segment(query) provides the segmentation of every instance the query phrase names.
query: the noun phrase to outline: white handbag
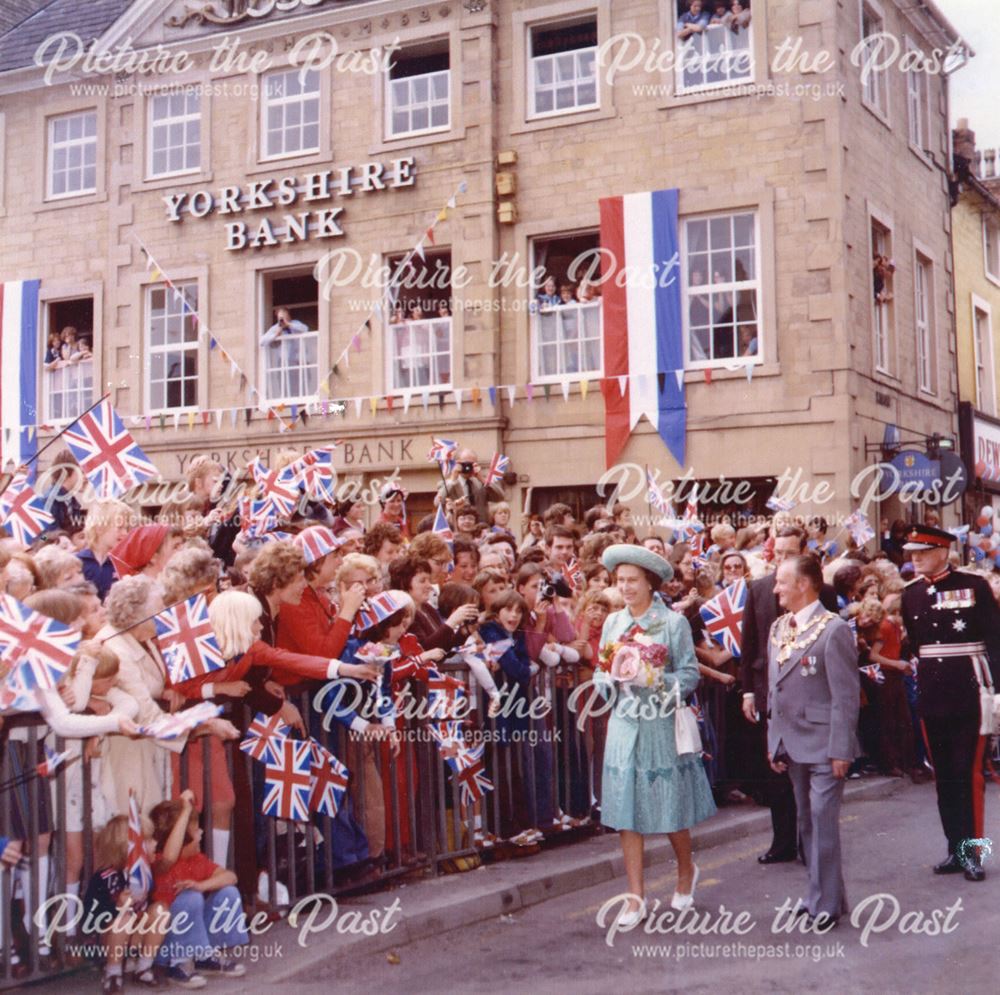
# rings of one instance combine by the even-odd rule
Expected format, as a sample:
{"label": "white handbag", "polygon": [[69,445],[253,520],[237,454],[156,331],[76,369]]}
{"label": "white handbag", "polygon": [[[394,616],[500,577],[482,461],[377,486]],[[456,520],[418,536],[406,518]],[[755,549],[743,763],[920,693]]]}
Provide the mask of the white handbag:
{"label": "white handbag", "polygon": [[973,667],[979,689],[981,720],[980,725],[980,735],[989,736],[1000,735],[1000,695],[996,694],[993,687],[990,672],[984,658],[978,656],[973,658]]}
{"label": "white handbag", "polygon": [[675,733],[676,751],[678,755],[694,753],[699,755],[702,751],[702,744],[696,717],[692,708],[686,705],[682,705],[675,709]]}

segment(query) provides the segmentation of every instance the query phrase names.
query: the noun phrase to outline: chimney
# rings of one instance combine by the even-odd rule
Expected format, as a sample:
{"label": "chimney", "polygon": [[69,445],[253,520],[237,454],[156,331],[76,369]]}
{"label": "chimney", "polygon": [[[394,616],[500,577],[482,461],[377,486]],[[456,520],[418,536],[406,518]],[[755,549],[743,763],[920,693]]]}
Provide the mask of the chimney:
{"label": "chimney", "polygon": [[[962,118],[957,121],[957,126],[953,131],[952,135],[953,153],[956,160],[963,160],[972,173],[976,173],[976,161],[975,132],[968,128],[968,118]],[[956,171],[959,165],[956,161]]]}

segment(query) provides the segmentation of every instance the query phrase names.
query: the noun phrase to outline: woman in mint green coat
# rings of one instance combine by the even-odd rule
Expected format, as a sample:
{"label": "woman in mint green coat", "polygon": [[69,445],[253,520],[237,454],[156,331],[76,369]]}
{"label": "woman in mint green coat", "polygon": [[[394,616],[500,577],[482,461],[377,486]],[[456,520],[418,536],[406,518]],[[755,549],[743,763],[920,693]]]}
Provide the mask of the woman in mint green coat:
{"label": "woman in mint green coat", "polygon": [[673,577],[669,562],[644,547],[622,544],[609,547],[602,558],[627,606],[607,618],[601,636],[602,649],[620,641],[645,644],[655,643],[667,648],[661,688],[624,685],[605,670],[595,672],[595,683],[614,698],[607,732],[602,779],[601,818],[603,824],[620,831],[630,895],[622,911],[622,922],[638,922],[645,914],[643,895],[643,836],[667,832],[678,862],[678,883],[671,905],[676,909],[691,907],[698,871],[692,859],[690,827],[713,815],[716,810],[700,752],[677,754],[674,711],[695,689],[700,678],[689,625],[683,616],[671,610],[656,593],[662,582]]}

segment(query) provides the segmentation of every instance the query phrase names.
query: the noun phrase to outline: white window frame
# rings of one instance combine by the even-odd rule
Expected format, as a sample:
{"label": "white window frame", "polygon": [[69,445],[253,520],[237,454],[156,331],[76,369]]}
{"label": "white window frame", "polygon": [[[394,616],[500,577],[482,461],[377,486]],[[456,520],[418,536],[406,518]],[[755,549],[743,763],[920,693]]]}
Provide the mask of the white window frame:
{"label": "white window frame", "polygon": [[[672,12],[671,25],[673,49],[675,59],[674,72],[675,78],[674,91],[678,96],[701,93],[707,93],[742,83],[752,82],[755,78],[754,42],[755,16],[751,18],[750,27],[736,35],[728,28],[722,25],[709,26],[708,31],[690,36],[682,41],[678,38],[679,18],[677,11],[677,0],[669,0]],[[685,66],[692,59],[702,63],[702,74],[706,73],[703,64],[719,54],[710,52],[707,57],[704,51],[705,43],[709,38],[724,41],[719,51],[726,50],[728,64],[726,79],[685,85]],[[746,38],[746,45],[734,50],[749,57],[749,64],[745,75],[729,74],[735,60],[729,59],[734,51],[733,40]],[[701,51],[694,55],[694,47],[700,47]],[[711,7],[710,3],[706,1],[705,7]]]}
{"label": "white window frame", "polygon": [[[392,79],[386,72],[385,113],[385,127],[386,141],[393,141],[398,139],[449,131],[452,125],[451,95],[452,97],[451,69],[443,70]],[[397,107],[395,100],[395,86],[406,82],[408,91],[408,101],[405,106],[411,125],[415,108],[427,107],[429,122],[434,108],[444,105],[447,111],[446,123],[439,125],[429,125],[424,128],[413,128],[397,132],[393,130],[394,117]],[[421,102],[413,102],[413,81],[427,79],[429,99]],[[443,76],[446,81],[446,94],[443,99],[430,97],[434,84],[434,78]]]}
{"label": "white window frame", "polygon": [[[603,313],[600,298],[590,302],[560,305],[541,311],[535,306],[531,313],[531,362],[533,383],[558,383],[597,379],[603,376],[604,353]],[[543,374],[541,359],[541,321],[543,315],[555,315],[557,325],[562,329],[564,317],[573,314],[576,334],[572,337],[565,337],[561,331],[557,334],[556,342],[561,372],[554,374]],[[585,313],[597,314],[598,328],[597,335],[599,362],[595,369],[568,371],[564,369],[567,348],[577,349],[577,356],[582,356],[582,343],[586,340],[579,335]]]}
{"label": "white window frame", "polygon": [[[892,259],[893,228],[883,217],[868,212],[869,240],[868,265],[869,272],[868,295],[871,307],[870,317],[873,337],[873,365],[876,372],[893,377],[892,367],[894,334],[895,310],[892,306],[895,298],[895,279],[893,283],[893,301],[876,302],[874,292],[874,278],[871,261],[876,251],[881,255],[887,255]],[[876,240],[875,233],[877,225],[883,238],[888,240],[888,251],[883,251],[884,247]],[[884,350],[884,361],[880,360]]]}
{"label": "white window frame", "polygon": [[[322,79],[318,70],[309,70],[306,75],[315,79],[315,91],[275,97],[268,97],[268,83],[276,77],[297,77],[302,70],[298,68],[279,68],[263,74],[260,78],[261,89],[259,126],[260,130],[260,159],[264,162],[295,158],[318,154],[322,148]],[[275,105],[285,108],[297,103],[303,106],[308,102],[315,101],[317,110],[316,127],[316,147],[307,147],[284,151],[286,130],[283,110],[282,143],[282,151],[274,152],[269,145],[268,110]],[[300,117],[299,130],[303,127]]]}
{"label": "white window frame", "polygon": [[[533,56],[534,32],[539,31],[549,31],[559,23],[537,22],[527,26],[527,87],[528,107],[527,120],[533,121],[599,110],[601,105],[601,92],[599,68],[597,64],[598,45],[547,55]],[[580,86],[586,84],[590,78],[579,74],[580,59],[589,53],[593,63],[594,101],[586,104],[574,103],[572,107],[561,108],[555,107],[557,86],[556,79],[557,60],[567,56],[573,56],[574,72],[572,79],[560,81],[563,86],[573,83],[574,99],[578,99]],[[540,63],[551,61],[553,82],[539,88],[536,83],[536,68]],[[545,111],[537,111],[537,96],[540,89],[551,89],[553,94],[553,109]],[[583,18],[575,18],[568,27],[592,19],[590,14]],[[599,32],[598,13],[596,9],[591,14],[596,28]]]}
{"label": "white window frame", "polygon": [[[61,200],[96,194],[98,188],[98,169],[99,165],[98,142],[100,127],[97,108],[87,108],[67,113],[54,115],[46,120],[46,178],[45,183],[47,200]],[[81,156],[85,157],[85,147],[93,145],[93,157],[94,185],[89,187],[82,187],[58,193],[54,193],[55,154],[57,146],[54,134],[57,121],[68,121],[74,118],[93,118],[94,130],[93,135],[85,135],[75,139],[67,139],[57,144],[59,148],[65,148],[68,153],[71,148],[81,148]],[[79,168],[74,167],[75,172],[85,171],[87,165],[83,162]],[[70,175],[68,166],[66,172]]]}
{"label": "white window frame", "polygon": [[[724,211],[702,212],[680,217],[678,221],[681,262],[681,307],[684,332],[683,341],[684,370],[698,370],[762,364],[764,360],[762,282],[761,265],[761,221],[759,208],[754,206],[747,208],[736,208]],[[754,265],[755,279],[751,281],[731,281],[719,284],[709,283],[703,285],[705,294],[717,290],[738,293],[754,289],[756,293],[757,328],[757,350],[754,356],[741,357],[737,355],[713,359],[691,360],[691,337],[688,274],[688,223],[703,220],[707,222],[720,218],[731,218],[743,214],[752,214],[754,225]],[[734,321],[737,331],[738,336],[738,322]]]}
{"label": "white window frame", "polygon": [[[185,317],[189,309],[179,304],[175,291],[183,293],[193,288],[198,299],[195,304],[195,314],[200,316],[201,305],[199,281],[192,279],[174,283],[174,290],[165,283],[153,283],[145,286],[145,298],[144,317],[145,324],[144,337],[147,360],[144,365],[145,395],[147,399],[146,408],[150,414],[165,414],[184,413],[199,410],[201,398],[201,366],[202,362],[199,323],[195,324],[195,338],[191,341],[168,344],[153,345],[152,339],[153,323],[153,293],[163,290],[165,302],[168,306],[165,321],[179,313],[184,321],[194,320],[189,316]],[[195,377],[195,403],[191,405],[153,407],[153,396],[152,359],[154,355],[172,352],[194,353],[196,361]],[[183,385],[189,378],[182,375],[180,379],[183,394]],[[156,381],[165,384],[170,383],[170,377]]]}
{"label": "white window frame", "polygon": [[[972,334],[974,357],[975,408],[984,413],[995,417],[997,413],[995,369],[993,354],[992,311],[989,303],[973,293],[971,301]],[[980,328],[979,315],[983,315],[984,321],[982,341],[980,341]],[[988,390],[988,397],[983,396]]]}
{"label": "white window frame", "polygon": [[[1000,285],[1000,220],[988,213],[984,213],[982,224],[984,275],[992,282]],[[991,269],[991,248],[995,263],[996,269]],[[990,233],[992,228],[992,238]]]}
{"label": "white window frame", "polygon": [[[203,121],[200,92],[194,88],[186,88],[179,94],[168,91],[149,94],[147,98],[146,115],[147,132],[146,151],[146,180],[152,180],[195,173],[199,173],[202,167]],[[175,170],[168,169],[162,172],[157,172],[154,167],[156,147],[155,142],[157,133],[168,129],[173,125],[180,125],[184,133],[184,141],[180,147],[184,150],[185,158],[190,147],[186,140],[187,125],[193,121],[197,122],[199,130],[197,148],[197,160],[194,165]],[[162,119],[157,119],[154,110],[157,100],[167,100],[176,95],[182,96],[186,101],[193,98],[196,102],[196,111],[185,110],[183,114],[175,116],[168,115]],[[175,147],[168,145],[168,149]]]}
{"label": "white window frame", "polygon": [[[922,157],[927,158],[927,151],[930,147],[930,98],[928,74],[921,69],[915,68],[906,72],[907,100],[907,114],[908,140],[911,148]],[[906,44],[907,53],[920,55],[923,62],[923,51],[908,38]]]}
{"label": "white window frame", "polygon": [[[322,363],[320,331],[318,327],[304,332],[280,335],[276,344],[258,345],[260,356],[259,364],[260,378],[259,388],[261,397],[271,404],[300,404],[315,398],[318,388]],[[260,312],[266,318],[258,323],[261,329],[269,328],[274,322],[273,316],[275,308],[281,306],[296,308],[297,302],[274,303],[273,282],[284,277],[302,276],[311,271],[311,267],[301,270],[295,266],[261,270],[258,274]],[[289,379],[292,370],[296,370],[303,383],[307,380],[311,364],[299,362],[294,367],[288,364],[293,345],[301,351],[310,345],[314,348],[315,356],[314,388],[295,395],[289,388]],[[271,373],[280,373],[281,390],[272,396],[270,389]],[[319,284],[316,285],[317,325],[321,322]],[[276,368],[268,362],[276,357],[280,358],[280,365]]]}
{"label": "white window frame", "polygon": [[[385,356],[386,361],[385,378],[388,393],[404,393],[417,390],[450,389],[454,383],[455,363],[453,334],[454,328],[454,319],[437,317],[415,321],[411,320],[387,325]],[[396,355],[396,332],[401,328],[408,328],[412,334],[426,333],[429,344],[435,340],[437,332],[443,325],[447,325],[447,350],[430,349],[423,351],[411,347],[408,355]],[[429,384],[403,383],[397,377],[400,365],[408,365],[414,370],[428,358],[430,370]],[[448,356],[448,380],[442,379],[438,356]]]}
{"label": "white window frame", "polygon": [[[859,81],[861,85],[861,94],[862,104],[885,123],[889,123],[889,70],[885,68],[874,69],[868,77],[867,81],[860,78],[860,74],[864,61],[863,56],[859,70]],[[878,22],[878,28],[871,34],[879,34],[885,32],[886,19],[882,6],[874,0],[859,0],[859,37],[862,44],[861,51],[863,55],[865,39],[869,37],[865,30],[866,13],[869,18]]]}
{"label": "white window frame", "polygon": [[919,391],[930,394],[936,394],[934,367],[935,355],[935,333],[934,310],[935,303],[934,282],[934,265],[931,258],[918,249],[914,253],[913,271],[914,275],[914,323],[916,339],[917,386]]}

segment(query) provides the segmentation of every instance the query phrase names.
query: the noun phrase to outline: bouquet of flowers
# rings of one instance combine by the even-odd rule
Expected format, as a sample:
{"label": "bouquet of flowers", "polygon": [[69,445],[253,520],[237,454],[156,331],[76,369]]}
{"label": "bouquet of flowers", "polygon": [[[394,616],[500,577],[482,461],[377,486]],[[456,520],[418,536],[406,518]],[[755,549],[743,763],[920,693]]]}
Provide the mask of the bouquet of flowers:
{"label": "bouquet of flowers", "polygon": [[664,686],[664,669],[669,657],[667,646],[655,641],[639,626],[633,626],[616,641],[605,645],[600,652],[598,668],[609,674],[612,680],[625,686],[648,688],[659,688]]}

